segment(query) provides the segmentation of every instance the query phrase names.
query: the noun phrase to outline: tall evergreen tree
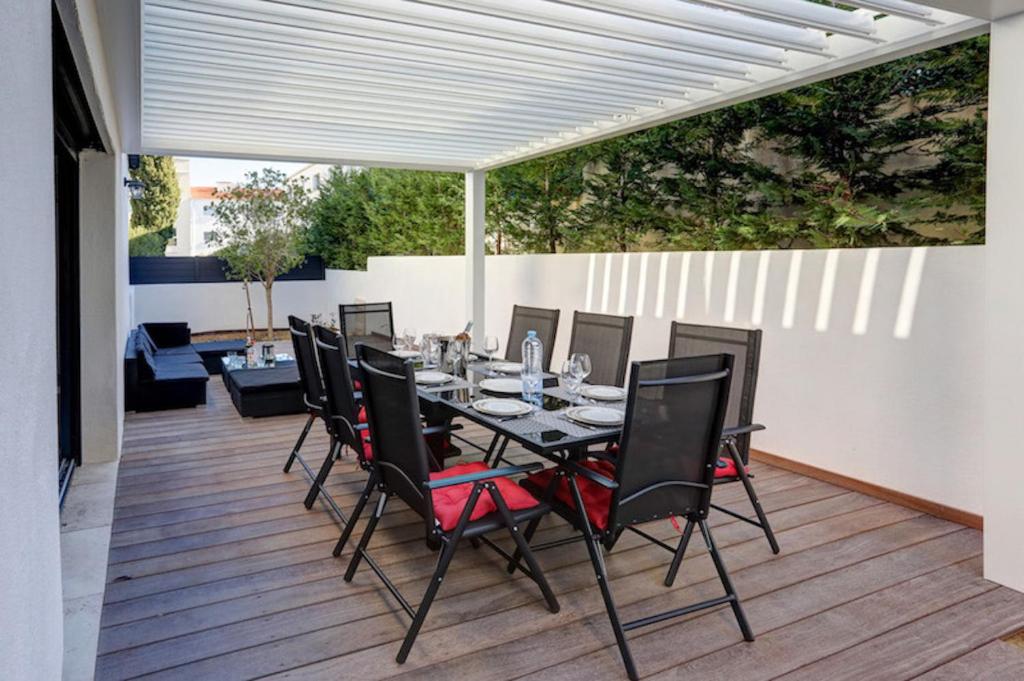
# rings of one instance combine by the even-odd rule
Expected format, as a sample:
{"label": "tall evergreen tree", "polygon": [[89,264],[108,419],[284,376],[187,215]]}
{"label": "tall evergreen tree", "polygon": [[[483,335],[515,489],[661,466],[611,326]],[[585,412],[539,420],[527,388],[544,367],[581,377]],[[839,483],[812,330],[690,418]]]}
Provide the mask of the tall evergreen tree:
{"label": "tall evergreen tree", "polygon": [[131,255],[163,255],[167,241],[174,236],[174,225],[177,216],[180,198],[180,192],[172,156],[141,156],[139,168],[130,171],[131,177],[144,183],[145,187],[143,198],[131,200],[130,237],[129,251]]}

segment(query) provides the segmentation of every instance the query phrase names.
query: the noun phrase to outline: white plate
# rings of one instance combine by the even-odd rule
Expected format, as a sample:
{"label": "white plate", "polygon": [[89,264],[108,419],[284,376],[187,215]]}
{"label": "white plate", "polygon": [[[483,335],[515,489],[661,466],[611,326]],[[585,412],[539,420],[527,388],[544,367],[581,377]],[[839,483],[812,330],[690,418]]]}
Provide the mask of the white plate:
{"label": "white plate", "polygon": [[582,388],[581,394],[586,397],[591,399],[605,401],[621,401],[625,399],[627,395],[625,390],[617,386],[595,385],[589,385]]}
{"label": "white plate", "polygon": [[481,381],[478,385],[483,390],[494,392],[509,394],[522,394],[522,380],[507,378],[489,378]]}
{"label": "white plate", "polygon": [[393,350],[389,352],[394,356],[404,359],[416,358],[421,356],[422,353],[420,351],[412,350]]}
{"label": "white plate", "polygon": [[569,419],[590,425],[605,427],[613,427],[622,425],[624,418],[623,412],[606,407],[594,406],[579,406],[568,408],[565,413]]}
{"label": "white plate", "polygon": [[417,384],[432,385],[441,385],[450,382],[455,378],[451,375],[437,371],[422,371],[416,373],[415,378]]}
{"label": "white plate", "polygon": [[475,410],[485,414],[501,417],[510,417],[519,416],[531,413],[531,407],[525,403],[517,400],[496,398],[488,398],[475,401],[472,405]]}
{"label": "white plate", "polygon": [[490,368],[495,372],[507,374],[520,374],[522,370],[522,363],[506,362],[495,362],[490,364]]}

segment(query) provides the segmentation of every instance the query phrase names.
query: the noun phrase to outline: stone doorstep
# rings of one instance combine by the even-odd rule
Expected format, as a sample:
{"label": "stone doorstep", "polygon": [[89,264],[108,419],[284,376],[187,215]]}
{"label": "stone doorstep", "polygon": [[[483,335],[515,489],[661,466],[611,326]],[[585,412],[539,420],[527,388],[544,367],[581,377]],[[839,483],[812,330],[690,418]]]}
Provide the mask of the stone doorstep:
{"label": "stone doorstep", "polygon": [[61,514],[61,551],[64,623],[63,681],[93,681],[109,550],[118,462],[90,464],[75,471],[64,509]]}

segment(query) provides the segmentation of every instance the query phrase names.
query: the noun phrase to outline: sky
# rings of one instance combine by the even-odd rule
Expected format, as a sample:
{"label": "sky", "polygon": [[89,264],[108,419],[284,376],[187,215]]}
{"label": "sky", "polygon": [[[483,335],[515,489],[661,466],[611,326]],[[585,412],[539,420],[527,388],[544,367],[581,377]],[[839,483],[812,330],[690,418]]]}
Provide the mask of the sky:
{"label": "sky", "polygon": [[287,174],[291,174],[309,164],[301,163],[288,163],[273,161],[225,159],[193,157],[186,157],[190,162],[190,186],[214,186],[218,181],[237,182],[243,181],[245,172],[250,171],[257,171],[270,166]]}

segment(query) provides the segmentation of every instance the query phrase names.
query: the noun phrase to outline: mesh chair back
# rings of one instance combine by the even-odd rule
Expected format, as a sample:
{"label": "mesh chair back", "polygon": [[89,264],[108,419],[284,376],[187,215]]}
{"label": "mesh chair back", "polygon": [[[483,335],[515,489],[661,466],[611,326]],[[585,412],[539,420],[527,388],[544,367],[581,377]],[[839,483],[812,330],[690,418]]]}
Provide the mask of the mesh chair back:
{"label": "mesh chair back", "polygon": [[511,326],[505,356],[508,361],[515,362],[522,362],[521,346],[529,330],[534,330],[543,345],[544,354],[543,361],[543,371],[549,371],[558,325],[560,310],[529,307],[514,305]]}
{"label": "mesh chair back", "polygon": [[363,384],[363,397],[374,455],[374,463],[384,485],[422,515],[427,514],[422,487],[429,478],[429,455],[420,425],[418,400],[412,363],[366,345],[358,344],[357,351]]}
{"label": "mesh chair back", "polygon": [[[736,357],[725,424],[726,428],[752,425],[755,394],[758,375],[762,336],[762,330],[679,323],[673,321],[669,346],[670,358],[704,355],[712,353],[729,353]],[[744,463],[749,463],[750,434],[743,434],[737,438],[737,447]]]}
{"label": "mesh chair back", "polygon": [[729,390],[729,382],[733,360],[732,355],[719,354],[708,356],[632,363],[626,419],[616,466],[618,486],[614,493],[608,528],[615,529],[673,515],[685,516],[696,520],[707,516]]}
{"label": "mesh chair back", "polygon": [[355,429],[358,422],[358,409],[353,392],[351,375],[344,338],[326,327],[313,325],[314,342],[324,384],[327,412],[335,426],[333,431],[341,441],[356,451],[361,460],[363,455],[362,443]]}
{"label": "mesh chair back", "polygon": [[322,381],[314,351],[311,327],[309,323],[295,316],[289,316],[289,329],[298,370],[306,404],[310,408],[318,412],[322,412],[324,400]]}
{"label": "mesh chair back", "polygon": [[591,359],[592,371],[588,379],[591,384],[598,384],[623,386],[627,369],[634,318],[576,311],[574,314],[569,353],[587,353]]}
{"label": "mesh chair back", "polygon": [[383,350],[392,350],[394,333],[392,306],[390,302],[376,303],[345,304],[339,305],[339,314],[340,332],[348,341],[347,351],[350,357],[355,357],[355,343],[361,343]]}

